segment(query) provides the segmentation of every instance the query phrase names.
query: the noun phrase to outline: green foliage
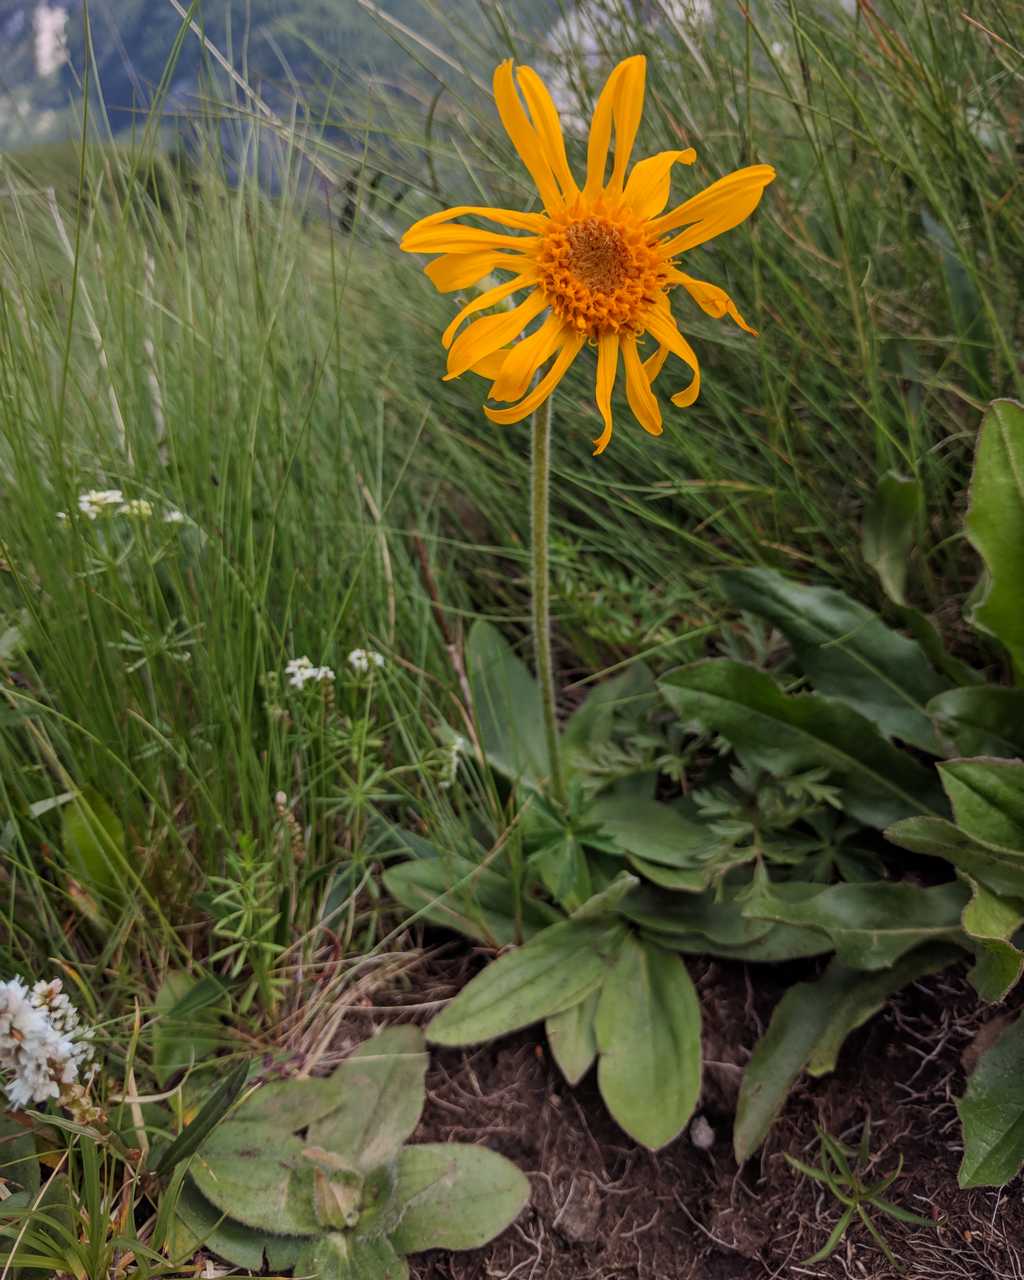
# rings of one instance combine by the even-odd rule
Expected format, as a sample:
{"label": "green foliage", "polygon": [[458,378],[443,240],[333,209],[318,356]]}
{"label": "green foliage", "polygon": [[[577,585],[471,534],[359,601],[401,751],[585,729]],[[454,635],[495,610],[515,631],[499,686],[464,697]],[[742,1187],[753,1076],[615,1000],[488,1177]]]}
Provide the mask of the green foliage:
{"label": "green foliage", "polygon": [[62,844],[68,868],[88,897],[80,900],[84,911],[98,924],[125,898],[126,851],[124,827],[118,816],[98,792],[90,788],[76,795],[62,810]]}
{"label": "green foliage", "polygon": [[[426,1057],[421,1033],[411,1026],[388,1029],[361,1046],[326,1079],[275,1081],[254,1092],[214,1128],[203,1124],[178,1208],[179,1248],[185,1253],[201,1244],[237,1266],[295,1265],[296,1273],[361,1280],[397,1280],[409,1274],[402,1256],[431,1248],[476,1248],[504,1229],[519,1213],[530,1195],[526,1179],[506,1159],[482,1148],[456,1145],[405,1146],[419,1120],[425,1098]],[[211,1101],[176,1142],[202,1123]]]}
{"label": "green foliage", "polygon": [[889,599],[899,605],[906,605],[905,593],[910,565],[910,555],[924,515],[924,493],[920,481],[889,471],[879,478],[874,495],[865,506],[862,536],[862,553],[865,561],[876,573]]}
{"label": "green foliage", "polygon": [[945,967],[957,957],[953,948],[931,945],[910,953],[890,968],[874,974],[860,973],[835,957],[819,980],[793,985],[776,1006],[769,1027],[754,1050],[743,1077],[734,1127],[734,1149],[737,1161],[743,1163],[759,1149],[794,1083],[805,1070],[818,1077],[834,1070],[840,1047],[847,1036],[881,1009],[889,996],[906,984]]}
{"label": "green foliage", "polygon": [[936,1227],[935,1221],[911,1212],[885,1198],[885,1194],[901,1174],[903,1165],[902,1155],[893,1171],[874,1182],[865,1181],[865,1177],[870,1158],[870,1118],[864,1121],[860,1142],[856,1150],[849,1148],[818,1127],[821,1162],[818,1166],[811,1166],[786,1154],[786,1159],[798,1172],[827,1188],[844,1209],[822,1249],[800,1263],[802,1267],[826,1261],[841,1244],[848,1228],[856,1220],[860,1221],[892,1267],[899,1269],[899,1263],[883,1234],[870,1215],[880,1213],[900,1222],[919,1227]]}
{"label": "green foliage", "polygon": [[989,407],[980,431],[971,488],[971,503],[966,519],[966,532],[985,562],[987,574],[971,616],[976,625],[1001,641],[1010,654],[1019,680],[1024,673],[1024,622],[1019,605],[1024,585],[1024,411],[1024,405],[1010,400],[997,400]]}

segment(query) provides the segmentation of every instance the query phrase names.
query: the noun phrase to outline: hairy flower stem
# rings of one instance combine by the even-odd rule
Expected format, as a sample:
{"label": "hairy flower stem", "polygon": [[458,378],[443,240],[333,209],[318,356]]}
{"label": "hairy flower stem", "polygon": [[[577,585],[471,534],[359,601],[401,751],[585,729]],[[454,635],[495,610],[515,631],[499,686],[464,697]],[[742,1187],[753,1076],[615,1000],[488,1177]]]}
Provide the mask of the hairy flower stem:
{"label": "hairy flower stem", "polygon": [[534,412],[532,423],[531,509],[532,537],[531,581],[533,637],[537,674],[541,688],[545,733],[549,760],[551,797],[560,806],[565,807],[566,796],[560,758],[550,631],[549,532],[549,497],[552,396]]}

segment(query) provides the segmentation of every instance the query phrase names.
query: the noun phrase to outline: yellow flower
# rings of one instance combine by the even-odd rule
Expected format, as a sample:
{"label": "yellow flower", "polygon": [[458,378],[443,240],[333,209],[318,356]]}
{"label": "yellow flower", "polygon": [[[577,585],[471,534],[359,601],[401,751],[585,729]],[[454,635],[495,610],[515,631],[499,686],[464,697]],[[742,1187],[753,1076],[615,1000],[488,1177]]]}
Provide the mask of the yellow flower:
{"label": "yellow flower", "polygon": [[[614,68],[598,100],[589,134],[586,183],[580,189],[570,169],[557,110],[543,82],[532,69],[503,62],[494,74],[494,94],[500,117],[540,194],[544,213],[464,206],[429,215],[407,230],[400,247],[411,252],[441,254],[425,270],[440,291],[467,289],[500,270],[513,278],[487,290],[463,307],[444,333],[448,380],[471,370],[491,380],[489,399],[512,407],[484,409],[491,421],[506,424],[522,420],[550,396],[588,339],[597,346],[596,403],[605,424],[594,453],[604,451],[612,435],[611,399],[621,353],[625,369],[627,398],[634,415],[652,436],[662,432],[660,407],[651,385],[670,354],[681,358],[693,373],[689,386],[671,397],[678,406],[692,405],[700,390],[697,355],[678,329],[670,309],[669,290],[680,284],[706,313],[718,319],[725,315],[753,334],[724,290],[680,271],[677,256],[736,226],[753,211],[776,171],[769,165],[755,165],[733,172],[666,214],[672,167],[696,160],[694,149],[666,151],[639,162],[626,174],[642,112],[646,59],[635,55]],[[467,319],[525,290],[526,298],[461,328]],[[501,234],[454,220],[473,215],[512,229]],[[645,360],[639,355],[638,340],[647,333],[658,346]],[[605,179],[613,128],[615,143],[611,174]],[[534,374],[551,363],[531,390]]]}

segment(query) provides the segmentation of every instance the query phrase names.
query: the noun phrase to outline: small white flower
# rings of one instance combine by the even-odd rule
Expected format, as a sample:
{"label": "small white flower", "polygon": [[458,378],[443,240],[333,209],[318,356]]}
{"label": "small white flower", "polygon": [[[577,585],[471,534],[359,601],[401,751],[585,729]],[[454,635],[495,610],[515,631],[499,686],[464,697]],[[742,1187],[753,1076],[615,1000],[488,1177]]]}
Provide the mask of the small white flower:
{"label": "small white flower", "polygon": [[118,507],[118,514],[131,516],[145,519],[151,517],[153,513],[153,507],[152,503],[145,499],[137,499],[130,500]]}
{"label": "small white flower", "polygon": [[80,495],[78,499],[78,507],[81,513],[91,520],[95,520],[103,513],[106,508],[123,506],[125,501],[123,493],[120,489],[111,489],[107,490],[90,490]]}
{"label": "small white flower", "polygon": [[62,990],[61,981],[39,982],[30,989],[17,977],[0,984],[0,1072],[11,1077],[4,1085],[9,1105],[14,1109],[60,1097],[63,1087],[75,1084],[79,1077],[79,1072],[92,1057],[91,1030],[80,1028],[78,1013]]}
{"label": "small white flower", "polygon": [[348,663],[357,674],[365,675],[369,672],[371,665],[382,669],[386,663],[382,654],[375,650],[369,650],[358,648],[350,652],[347,659]]}
{"label": "small white flower", "polygon": [[335,672],[328,666],[314,666],[308,657],[304,656],[289,661],[286,665],[285,672],[292,686],[300,689],[309,682],[335,681]]}
{"label": "small white flower", "polygon": [[164,512],[163,521],[169,524],[183,524],[187,522],[187,518],[183,512],[175,508],[171,508]]}

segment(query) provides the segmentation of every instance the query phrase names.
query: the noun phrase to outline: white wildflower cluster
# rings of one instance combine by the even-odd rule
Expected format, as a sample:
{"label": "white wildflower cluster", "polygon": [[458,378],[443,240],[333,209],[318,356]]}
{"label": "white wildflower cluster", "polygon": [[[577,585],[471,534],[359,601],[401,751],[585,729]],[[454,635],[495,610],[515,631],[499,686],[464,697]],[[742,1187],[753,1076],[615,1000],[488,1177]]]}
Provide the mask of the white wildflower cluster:
{"label": "white wildflower cluster", "polygon": [[351,651],[348,655],[347,660],[352,669],[358,674],[363,675],[367,674],[372,667],[383,668],[385,664],[385,660],[382,654],[375,650],[369,650],[358,648]]}
{"label": "white wildflower cluster", "polygon": [[314,666],[308,657],[304,656],[289,661],[284,669],[291,685],[300,689],[310,682],[333,682],[335,678],[335,671],[327,666]]}
{"label": "white wildflower cluster", "polygon": [[469,746],[468,741],[460,735],[456,734],[446,746],[441,780],[439,785],[442,790],[450,789],[456,780],[460,760],[468,752]]}
{"label": "white wildflower cluster", "polygon": [[38,982],[30,988],[19,977],[0,983],[0,1072],[10,1076],[4,1086],[10,1107],[14,1109],[60,1097],[65,1089],[77,1083],[80,1071],[92,1057],[91,1030],[80,1026],[78,1013],[62,990],[61,980]]}
{"label": "white wildflower cluster", "polygon": [[[106,490],[89,490],[79,495],[77,502],[79,512],[88,519],[94,521],[109,513],[142,519],[150,519],[157,513],[153,503],[143,498],[126,499],[121,489],[108,489]],[[181,511],[175,508],[166,508],[161,516],[162,522],[172,524],[181,524],[186,522],[187,518]],[[58,520],[67,521],[67,513],[62,511],[57,513]]]}

